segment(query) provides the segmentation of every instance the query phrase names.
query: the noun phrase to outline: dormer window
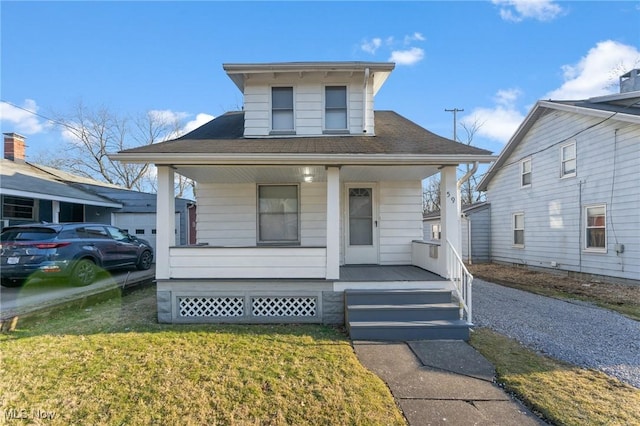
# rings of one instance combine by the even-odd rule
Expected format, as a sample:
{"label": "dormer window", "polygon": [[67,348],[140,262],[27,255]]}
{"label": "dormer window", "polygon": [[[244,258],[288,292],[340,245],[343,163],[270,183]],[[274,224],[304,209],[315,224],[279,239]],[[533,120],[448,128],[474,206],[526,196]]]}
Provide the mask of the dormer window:
{"label": "dormer window", "polygon": [[325,130],[329,131],[346,132],[348,131],[347,122],[347,90],[346,86],[325,86]]}
{"label": "dormer window", "polygon": [[272,132],[281,133],[294,133],[294,112],[293,87],[272,87]]}

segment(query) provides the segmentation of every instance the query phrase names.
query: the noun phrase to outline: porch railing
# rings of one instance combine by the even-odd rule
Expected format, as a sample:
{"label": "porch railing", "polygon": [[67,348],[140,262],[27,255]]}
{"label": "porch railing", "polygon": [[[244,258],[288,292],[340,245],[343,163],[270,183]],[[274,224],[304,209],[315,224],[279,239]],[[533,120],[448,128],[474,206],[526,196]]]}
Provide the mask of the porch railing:
{"label": "porch railing", "polygon": [[472,285],[473,277],[466,268],[460,256],[449,241],[447,240],[446,248],[447,252],[446,260],[447,262],[447,270],[450,274],[449,278],[454,284],[456,295],[458,298],[460,306],[460,319],[466,319],[470,324],[472,321]]}

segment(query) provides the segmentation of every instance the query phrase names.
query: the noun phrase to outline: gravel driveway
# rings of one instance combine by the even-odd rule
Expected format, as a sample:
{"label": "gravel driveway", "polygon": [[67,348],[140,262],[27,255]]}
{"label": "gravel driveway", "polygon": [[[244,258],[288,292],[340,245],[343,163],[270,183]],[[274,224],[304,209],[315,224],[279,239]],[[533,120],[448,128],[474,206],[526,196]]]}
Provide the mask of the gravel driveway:
{"label": "gravel driveway", "polygon": [[473,321],[478,326],[487,327],[517,340],[526,346],[541,352],[551,357],[580,366],[600,370],[640,389],[640,322],[634,321],[614,312],[579,301],[565,301],[537,295],[519,290],[501,286],[474,278],[473,285]]}

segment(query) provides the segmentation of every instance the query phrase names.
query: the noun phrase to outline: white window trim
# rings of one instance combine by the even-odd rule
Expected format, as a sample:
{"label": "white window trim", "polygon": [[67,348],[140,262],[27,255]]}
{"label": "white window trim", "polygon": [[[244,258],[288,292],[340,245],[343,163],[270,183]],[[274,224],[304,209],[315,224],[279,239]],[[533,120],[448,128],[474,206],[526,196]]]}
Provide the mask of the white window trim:
{"label": "white window trim", "polygon": [[[302,226],[301,221],[301,197],[300,184],[296,183],[261,183],[256,185],[256,243],[260,246],[295,246],[301,244],[301,230]],[[297,189],[297,221],[298,225],[297,234],[297,240],[295,241],[290,240],[276,241],[262,241],[260,238],[260,190],[259,192],[261,186],[295,186]]]}
{"label": "white window trim", "polygon": [[[349,84],[331,83],[327,83],[322,86],[322,125],[323,133],[328,134],[350,134],[350,122],[349,124],[350,110],[349,106],[350,104],[350,95]],[[346,128],[342,129],[327,129],[326,124],[326,87],[345,87],[346,97]]]}
{"label": "white window trim", "polygon": [[[607,207],[606,203],[598,203],[594,204],[584,205],[583,209],[584,219],[582,229],[584,239],[583,248],[584,252],[593,253],[607,254],[607,240],[608,236],[607,229]],[[604,248],[594,247],[588,247],[588,209],[593,208],[597,208],[599,207],[604,208],[604,228],[605,232],[604,241]]]}
{"label": "white window trim", "polygon": [[[562,179],[567,178],[576,177],[577,173],[577,145],[575,141],[565,144],[560,147],[560,178]],[[574,171],[571,173],[564,173],[564,164],[566,161],[563,155],[564,149],[565,148],[572,145],[574,146],[574,151],[575,155],[573,159],[576,162]]]}
{"label": "white window trim", "polygon": [[[271,85],[269,88],[269,135],[296,135],[296,93],[295,86],[291,85],[281,84],[283,85]],[[273,88],[292,88],[292,99],[293,129],[273,129]]]}
{"label": "white window trim", "polygon": [[[525,225],[525,213],[523,212],[516,212],[512,214],[512,228],[511,234],[512,246],[515,248],[524,248],[526,243],[526,240],[524,239],[526,226]],[[515,243],[515,231],[519,231],[521,230],[523,235],[523,239],[525,242],[525,244],[519,244]],[[520,228],[516,228],[516,216],[518,216],[521,215],[523,219],[523,226],[520,230]]]}
{"label": "white window trim", "polygon": [[[530,188],[532,185],[532,161],[531,157],[530,157],[520,161],[519,166],[519,173],[520,187],[521,189]],[[529,164],[529,170],[528,174],[530,175],[530,183],[528,184],[523,184],[523,177],[525,173],[523,171],[523,165],[528,162]]]}

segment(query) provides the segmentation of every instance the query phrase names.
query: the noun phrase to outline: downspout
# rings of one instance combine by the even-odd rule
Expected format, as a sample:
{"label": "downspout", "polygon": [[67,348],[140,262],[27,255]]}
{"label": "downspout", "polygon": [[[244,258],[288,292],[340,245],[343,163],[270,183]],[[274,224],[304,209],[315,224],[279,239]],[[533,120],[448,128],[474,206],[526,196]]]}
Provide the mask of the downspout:
{"label": "downspout", "polygon": [[460,190],[461,186],[477,171],[479,164],[479,162],[475,161],[471,169],[457,182],[457,189]]}
{"label": "downspout", "polygon": [[368,82],[370,75],[370,70],[368,66],[364,71],[363,94],[362,117],[362,123],[363,133],[367,132],[366,127],[367,119],[366,121],[367,111],[367,90]]}

